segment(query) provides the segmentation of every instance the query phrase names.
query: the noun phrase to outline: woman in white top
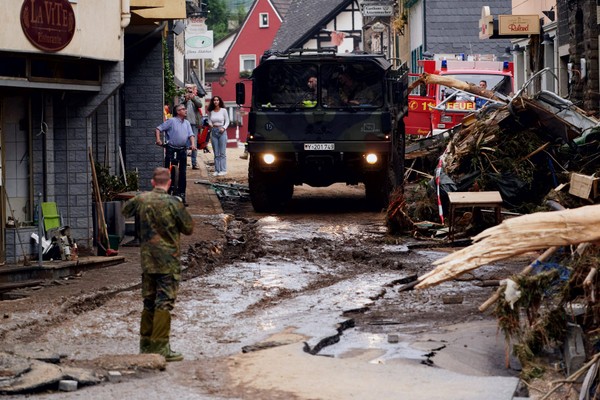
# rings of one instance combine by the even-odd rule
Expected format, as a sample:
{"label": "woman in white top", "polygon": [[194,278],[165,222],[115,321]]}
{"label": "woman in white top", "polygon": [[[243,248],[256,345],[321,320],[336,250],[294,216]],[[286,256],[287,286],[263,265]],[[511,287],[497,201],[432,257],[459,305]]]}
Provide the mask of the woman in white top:
{"label": "woman in white top", "polygon": [[221,98],[218,96],[214,96],[211,100],[208,109],[208,122],[211,127],[211,143],[213,148],[215,163],[215,169],[214,176],[221,176],[226,175],[227,171],[226,164],[227,128],[229,125],[229,118],[228,113]]}

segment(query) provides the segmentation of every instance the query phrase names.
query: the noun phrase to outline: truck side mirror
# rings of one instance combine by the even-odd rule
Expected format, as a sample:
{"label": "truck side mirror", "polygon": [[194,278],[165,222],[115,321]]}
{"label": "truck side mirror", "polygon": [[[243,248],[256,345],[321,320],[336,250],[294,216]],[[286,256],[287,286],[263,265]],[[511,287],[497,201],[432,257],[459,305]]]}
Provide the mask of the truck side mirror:
{"label": "truck side mirror", "polygon": [[239,82],[237,83],[236,84],[236,104],[241,105],[245,104],[245,85],[243,82]]}

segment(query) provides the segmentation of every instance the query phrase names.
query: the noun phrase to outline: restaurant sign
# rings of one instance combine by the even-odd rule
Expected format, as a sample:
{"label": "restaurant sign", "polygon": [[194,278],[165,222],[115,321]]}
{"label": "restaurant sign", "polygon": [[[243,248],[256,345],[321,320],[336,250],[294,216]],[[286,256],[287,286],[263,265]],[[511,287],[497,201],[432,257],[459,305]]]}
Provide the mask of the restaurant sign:
{"label": "restaurant sign", "polygon": [[68,0],[25,0],[22,5],[20,18],[23,31],[30,42],[36,47],[42,50],[50,52],[58,51],[66,47],[73,38],[75,30],[75,15],[72,7]]}
{"label": "restaurant sign", "polygon": [[512,36],[517,35],[521,35],[540,34],[540,17],[537,15],[499,15],[498,17],[499,25],[499,36],[508,35]]}

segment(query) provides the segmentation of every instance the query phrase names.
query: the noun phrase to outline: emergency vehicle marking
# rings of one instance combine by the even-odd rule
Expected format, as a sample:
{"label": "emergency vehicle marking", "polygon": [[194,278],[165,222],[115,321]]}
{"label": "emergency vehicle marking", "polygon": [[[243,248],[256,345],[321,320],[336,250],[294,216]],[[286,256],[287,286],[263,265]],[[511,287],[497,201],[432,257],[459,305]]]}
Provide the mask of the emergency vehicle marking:
{"label": "emergency vehicle marking", "polygon": [[409,103],[409,110],[416,111],[420,109],[423,111],[428,111],[430,108],[435,107],[435,102],[431,101],[421,100],[410,100]]}
{"label": "emergency vehicle marking", "polygon": [[476,109],[475,104],[474,102],[467,102],[462,101],[458,102],[450,102],[446,103],[446,108],[449,110],[462,110],[460,111],[474,110]]}

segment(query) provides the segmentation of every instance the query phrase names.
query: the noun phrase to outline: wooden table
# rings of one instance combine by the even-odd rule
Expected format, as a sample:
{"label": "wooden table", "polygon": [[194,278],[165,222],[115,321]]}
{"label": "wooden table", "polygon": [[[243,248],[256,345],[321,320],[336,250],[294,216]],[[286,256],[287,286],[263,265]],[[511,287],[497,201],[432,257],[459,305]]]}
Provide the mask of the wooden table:
{"label": "wooden table", "polygon": [[501,209],[503,200],[499,191],[485,191],[483,192],[448,192],[449,204],[449,237],[452,242],[453,240],[453,225],[456,210],[460,208],[479,208],[486,207],[495,209],[496,224],[501,223]]}

